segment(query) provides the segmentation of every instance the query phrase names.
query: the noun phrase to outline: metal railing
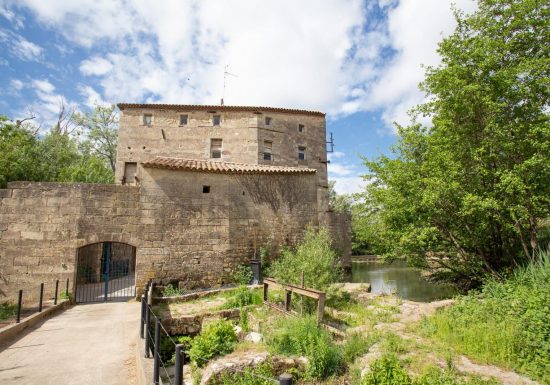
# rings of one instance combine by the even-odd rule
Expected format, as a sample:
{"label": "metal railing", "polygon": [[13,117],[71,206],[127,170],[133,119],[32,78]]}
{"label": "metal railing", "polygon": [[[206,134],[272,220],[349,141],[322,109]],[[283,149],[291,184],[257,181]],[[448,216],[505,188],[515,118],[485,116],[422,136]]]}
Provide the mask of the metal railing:
{"label": "metal railing", "polygon": [[[18,293],[18,300],[16,308],[16,323],[20,323],[23,306],[23,289],[20,289]],[[42,312],[44,303],[44,290],[45,286],[43,282],[39,286],[39,301],[37,307],[37,312]],[[57,305],[58,301],[59,293],[59,278],[55,282],[55,288],[53,296],[53,306]],[[69,298],[69,278],[67,278],[66,281],[65,296]]]}
{"label": "metal railing", "polygon": [[[184,385],[183,378],[183,369],[185,362],[185,356],[190,354],[185,350],[183,345],[176,342],[162,324],[162,320],[152,309],[152,294],[153,284],[149,281],[141,298],[140,336],[144,341],[144,358],[151,358],[151,353],[153,360],[153,385],[160,385],[160,368],[164,370],[166,380],[171,385]],[[175,358],[174,361],[174,375],[171,376],[166,362],[162,358],[160,349],[162,336],[168,339],[172,345]],[[256,377],[275,384],[284,385],[293,385],[292,375],[286,373],[281,375],[277,379],[256,374],[249,371],[245,371],[235,368],[231,368],[236,372]],[[154,331],[150,330],[152,325],[154,325]],[[209,362],[205,358],[204,363]]]}

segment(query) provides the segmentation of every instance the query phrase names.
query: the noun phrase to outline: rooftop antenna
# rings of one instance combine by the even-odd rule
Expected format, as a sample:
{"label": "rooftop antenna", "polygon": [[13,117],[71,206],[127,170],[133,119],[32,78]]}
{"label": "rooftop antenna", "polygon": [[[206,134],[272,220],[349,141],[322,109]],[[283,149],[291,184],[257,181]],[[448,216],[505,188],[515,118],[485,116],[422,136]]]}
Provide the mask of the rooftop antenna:
{"label": "rooftop antenna", "polygon": [[334,151],[334,143],[333,134],[334,133],[330,132],[330,140],[326,142],[329,146],[330,144],[330,149],[327,149],[327,153],[333,153]]}
{"label": "rooftop antenna", "polygon": [[229,76],[238,77],[236,74],[231,73],[228,71],[229,65],[226,65],[224,68],[224,76],[223,89],[223,93],[221,101],[221,104],[223,107],[224,103],[225,94],[226,86],[226,81],[228,74]]}

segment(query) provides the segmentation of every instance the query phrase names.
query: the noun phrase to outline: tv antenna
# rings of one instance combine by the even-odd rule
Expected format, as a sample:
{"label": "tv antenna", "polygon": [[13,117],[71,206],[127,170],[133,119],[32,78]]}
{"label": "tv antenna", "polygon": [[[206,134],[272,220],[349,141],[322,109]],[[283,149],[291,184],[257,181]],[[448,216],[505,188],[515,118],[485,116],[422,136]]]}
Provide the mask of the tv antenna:
{"label": "tv antenna", "polygon": [[224,68],[224,75],[223,88],[223,92],[221,102],[222,107],[224,105],[224,101],[226,88],[226,80],[228,76],[238,77],[238,75],[231,73],[228,71],[229,65],[226,65]]}
{"label": "tv antenna", "polygon": [[333,153],[334,151],[334,143],[333,134],[334,133],[330,132],[330,140],[325,143],[328,145],[330,145],[330,149],[327,148],[327,153]]}

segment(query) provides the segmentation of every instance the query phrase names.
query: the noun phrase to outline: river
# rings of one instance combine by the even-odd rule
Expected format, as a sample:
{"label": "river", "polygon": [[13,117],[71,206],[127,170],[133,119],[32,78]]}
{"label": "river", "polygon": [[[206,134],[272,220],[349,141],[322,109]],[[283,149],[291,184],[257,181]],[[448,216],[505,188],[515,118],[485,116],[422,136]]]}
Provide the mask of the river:
{"label": "river", "polygon": [[371,292],[376,294],[387,293],[385,294],[393,293],[404,299],[420,302],[428,302],[452,297],[456,292],[453,288],[446,285],[432,283],[427,281],[422,278],[419,270],[408,266],[405,261],[395,261],[390,264],[371,262],[352,262],[352,283],[365,282],[371,284]]}

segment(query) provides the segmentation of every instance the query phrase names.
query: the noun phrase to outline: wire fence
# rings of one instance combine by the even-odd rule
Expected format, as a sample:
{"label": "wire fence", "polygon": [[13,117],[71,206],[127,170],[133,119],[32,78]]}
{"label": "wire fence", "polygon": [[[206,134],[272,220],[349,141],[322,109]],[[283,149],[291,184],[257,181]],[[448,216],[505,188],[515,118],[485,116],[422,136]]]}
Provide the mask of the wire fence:
{"label": "wire fence", "polygon": [[[162,380],[162,384],[179,385],[184,385],[183,378],[183,367],[185,363],[185,356],[189,357],[189,352],[184,350],[184,344],[178,344],[162,324],[161,317],[153,312],[152,305],[152,295],[153,285],[150,280],[145,287],[144,294],[141,299],[141,308],[140,335],[144,342],[144,357],[153,359],[153,385],[161,385],[161,368],[163,373]],[[273,384],[286,385],[293,385],[292,376],[288,374],[283,374],[276,379],[236,368],[232,368],[233,371],[247,376],[251,376]],[[208,360],[200,358],[205,364]]]}

